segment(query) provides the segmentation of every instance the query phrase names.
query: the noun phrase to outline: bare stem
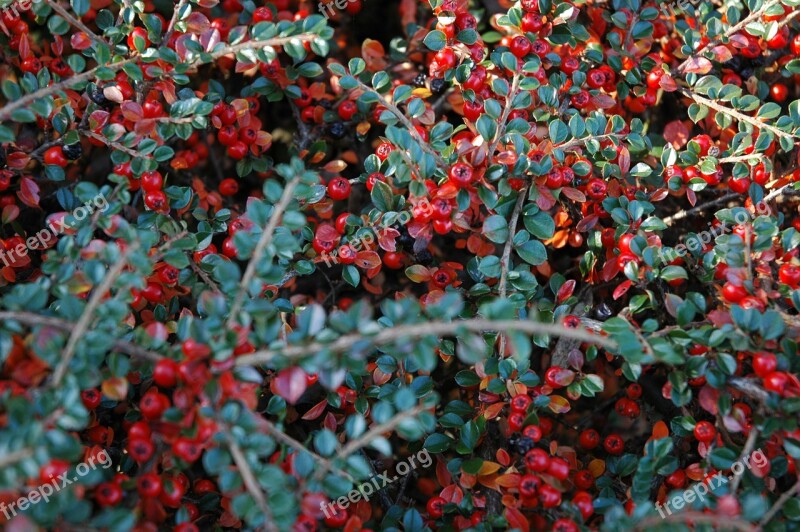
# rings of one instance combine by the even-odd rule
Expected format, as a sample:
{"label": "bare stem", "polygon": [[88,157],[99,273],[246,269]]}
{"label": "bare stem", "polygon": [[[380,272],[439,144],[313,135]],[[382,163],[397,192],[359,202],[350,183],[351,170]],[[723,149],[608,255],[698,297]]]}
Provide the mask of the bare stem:
{"label": "bare stem", "polygon": [[476,319],[447,322],[435,321],[399,326],[383,330],[371,337],[358,334],[345,335],[328,344],[316,342],[301,346],[288,346],[281,348],[260,351],[236,358],[236,364],[240,366],[251,366],[267,363],[278,357],[299,358],[324,350],[334,353],[346,352],[359,342],[367,342],[377,346],[401,339],[410,340],[430,335],[449,336],[465,331],[479,332],[490,331],[517,330],[530,334],[544,334],[569,337],[585,342],[595,344],[608,349],[616,349],[616,344],[608,338],[593,334],[582,328],[568,328],[560,325],[523,320],[492,320]]}
{"label": "bare stem", "polygon": [[272,241],[275,231],[282,218],[284,212],[293,198],[293,193],[300,180],[300,176],[298,175],[288,182],[281,198],[275,207],[265,229],[263,231],[249,261],[233,303],[230,312],[227,323],[229,327],[233,325],[242,306],[250,285],[256,272],[256,268],[268,246]]}

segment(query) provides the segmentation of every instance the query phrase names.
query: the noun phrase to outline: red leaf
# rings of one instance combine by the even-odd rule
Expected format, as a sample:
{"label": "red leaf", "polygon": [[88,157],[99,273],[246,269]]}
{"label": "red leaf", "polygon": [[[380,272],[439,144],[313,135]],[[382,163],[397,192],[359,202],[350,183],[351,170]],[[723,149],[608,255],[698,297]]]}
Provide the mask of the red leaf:
{"label": "red leaf", "polygon": [[711,71],[713,65],[709,60],[702,57],[692,57],[687,63],[687,65],[684,70],[685,73],[692,73],[705,74]]}
{"label": "red leaf", "polygon": [[576,226],[576,230],[579,232],[586,232],[592,229],[597,223],[600,218],[596,215],[591,215],[581,219]]}
{"label": "red leaf", "polygon": [[400,232],[393,228],[388,227],[379,231],[378,232],[378,243],[382,250],[393,252],[396,251],[396,238],[400,236]]}
{"label": "red leaf", "polygon": [[730,49],[725,45],[719,45],[714,47],[711,51],[714,56],[715,61],[722,63],[729,61],[734,57]]}
{"label": "red leaf", "polygon": [[613,299],[616,300],[623,296],[632,286],[632,280],[628,279],[618,285],[613,293]]}
{"label": "red leaf", "polygon": [[369,270],[380,266],[381,262],[380,257],[377,252],[373,251],[363,251],[358,253],[355,260],[355,264],[360,268]]}
{"label": "red leaf", "polygon": [[697,199],[696,193],[692,190],[687,188],[686,192],[687,198],[691,206],[695,206]]}
{"label": "red leaf", "polygon": [[529,522],[522,512],[515,508],[511,507],[507,507],[505,510],[505,516],[510,529],[516,529],[525,532],[529,532],[530,528]]}
{"label": "red leaf", "polygon": [[20,181],[20,190],[17,191],[17,195],[24,204],[31,207],[39,207],[39,203],[40,199],[39,194],[39,188],[35,181],[27,177],[23,177]]}
{"label": "red leaf", "polygon": [[563,195],[572,200],[581,203],[586,202],[586,197],[584,193],[574,188],[568,187],[564,187],[561,191]]}
{"label": "red leaf", "polygon": [[307,388],[307,380],[305,371],[295,365],[294,367],[286,368],[280,371],[273,381],[276,393],[282,397],[291,404],[296,404]]}
{"label": "red leaf", "polygon": [[676,83],[672,77],[668,74],[664,74],[660,79],[659,84],[662,89],[666,92],[672,92],[677,91],[678,87]]}
{"label": "red leaf", "polygon": [[316,419],[321,416],[328,404],[327,399],[324,399],[321,401],[305,413],[302,417],[303,420],[312,420]]}
{"label": "red leaf", "polygon": [[675,120],[670,122],[665,126],[663,134],[664,139],[672,144],[673,148],[678,149],[682,148],[688,141],[690,131],[682,120]]}
{"label": "red leaf", "polygon": [[615,258],[611,258],[605,262],[602,271],[601,275],[604,282],[607,282],[614,278],[620,271],[618,262]]}
{"label": "red leaf", "polygon": [[575,279],[572,279],[565,282],[559,289],[557,295],[557,302],[561,303],[568,298],[573,294],[576,283]]}
{"label": "red leaf", "polygon": [[705,410],[713,415],[718,414],[718,406],[717,402],[719,397],[719,391],[714,389],[707,385],[705,385],[700,391],[698,397],[700,406]]}
{"label": "red leaf", "polygon": [[133,122],[137,122],[143,118],[143,111],[141,105],[135,102],[131,101],[127,101],[121,104],[120,109],[125,119],[129,120]]}
{"label": "red leaf", "polygon": [[22,152],[15,152],[7,155],[6,163],[9,168],[20,170],[24,169],[30,161],[30,156]]}
{"label": "red leaf", "polygon": [[8,205],[3,208],[2,215],[0,216],[0,220],[3,224],[7,224],[11,222],[17,218],[20,212],[20,208],[15,205]]}

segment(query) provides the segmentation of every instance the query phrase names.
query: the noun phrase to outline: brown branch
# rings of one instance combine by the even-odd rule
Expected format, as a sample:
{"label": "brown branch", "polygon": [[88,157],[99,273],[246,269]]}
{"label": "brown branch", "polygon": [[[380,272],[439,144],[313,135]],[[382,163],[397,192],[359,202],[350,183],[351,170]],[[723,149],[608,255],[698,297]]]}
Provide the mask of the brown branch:
{"label": "brown branch", "polygon": [[117,71],[127,64],[133,62],[136,58],[129,58],[107,65],[100,65],[81,74],[76,75],[60,82],[38,90],[19,99],[9,103],[0,109],[0,121],[6,120],[11,116],[13,112],[20,108],[27,107],[30,103],[65,89],[68,89],[87,81],[92,80],[99,69],[109,69],[113,72]]}
{"label": "brown branch", "polygon": [[687,89],[680,89],[680,93],[698,103],[716,111],[725,114],[742,122],[747,123],[760,130],[766,130],[778,137],[787,138],[791,140],[796,140],[796,136],[764,122],[754,117],[744,114],[739,111],[724,106],[714,101],[699,95]]}
{"label": "brown branch", "polygon": [[227,430],[224,434],[232,457],[242,477],[244,483],[247,490],[256,502],[263,515],[265,523],[264,526],[267,530],[277,532],[278,530],[274,523],[274,518],[265,496],[264,492],[259,485],[257,480],[243,452],[234,438]]}
{"label": "brown branch", "polygon": [[47,4],[60,16],[72,25],[84,33],[97,43],[107,45],[108,43],[103,39],[97,35],[81,21],[68,12],[64,7],[59,4],[58,0],[47,0]]}
{"label": "brown branch", "polygon": [[708,208],[733,199],[740,197],[740,194],[734,193],[730,193],[690,209],[679,212],[662,220],[669,228],[673,223],[698,213]]}
{"label": "brown branch", "polygon": [[412,123],[398,107],[391,103],[382,95],[374,89],[368,86],[356,78],[358,85],[362,90],[373,93],[378,99],[380,104],[393,114],[403,125],[422,150],[432,156],[435,160],[438,167],[445,168],[445,163],[441,156],[429,146],[428,142],[424,141]]}
{"label": "brown branch", "polygon": [[[50,327],[67,332],[72,331],[77,324],[72,322],[58,318],[38,315],[30,312],[0,311],[0,322],[11,321],[17,321],[24,324],[32,326],[43,326]],[[112,344],[112,349],[119,352],[132,356],[156,362],[164,357],[160,354],[138,346],[126,341],[120,340],[115,340]]]}
{"label": "brown branch", "polygon": [[56,387],[60,384],[76,351],[77,345],[90,326],[96,310],[109,290],[117,279],[120,273],[127,264],[128,258],[139,246],[138,242],[133,242],[128,248],[117,263],[111,267],[100,284],[93,292],[87,304],[78,321],[70,334],[60,362],[53,375],[52,385]]}
{"label": "brown branch", "polygon": [[504,136],[508,118],[512,110],[513,105],[513,101],[519,90],[519,86],[522,79],[520,75],[515,74],[512,80],[512,85],[504,108],[498,124],[498,130],[494,140],[492,140],[487,153],[487,157],[490,164],[498,144],[503,136]]}
{"label": "brown branch", "polygon": [[32,456],[33,454],[33,450],[28,448],[17,450],[0,456],[0,468],[8,467],[13,465]]}
{"label": "brown branch", "polygon": [[300,180],[300,176],[298,175],[288,182],[281,198],[278,203],[274,208],[267,225],[264,229],[249,261],[233,303],[230,312],[227,322],[228,327],[233,325],[242,306],[250,285],[256,272],[256,268],[264,253],[272,241],[273,236],[285,210],[293,199],[293,193]]}
{"label": "brown branch", "polygon": [[723,42],[723,38],[729,38],[755,20],[759,19],[768,8],[779,3],[779,0],[768,0],[761,8],[751,13],[744,19],[723,33],[724,34],[710,41],[685,59],[673,72],[676,74],[681,73],[689,64],[693,58],[702,54]]}
{"label": "brown branch", "polygon": [[[509,222],[509,235],[504,247],[501,262],[501,275],[498,286],[500,298],[506,299],[507,293],[507,285],[508,271],[510,266],[511,252],[513,247],[514,233],[515,232],[519,216],[524,205],[528,191],[528,187],[524,187],[520,191]],[[505,335],[500,334],[500,339],[499,352],[501,357],[505,355],[506,339]]]}
{"label": "brown branch", "polygon": [[759,523],[759,530],[765,525],[769,523],[773,518],[794,495],[800,492],[800,478],[789,490],[782,494],[773,506],[768,510]]}
{"label": "brown branch", "polygon": [[465,331],[475,332],[516,330],[531,334],[544,334],[569,337],[609,349],[616,349],[616,344],[608,338],[592,334],[583,328],[569,328],[556,324],[543,323],[527,320],[492,320],[479,318],[475,319],[447,322],[435,321],[399,326],[385,329],[371,337],[360,334],[345,335],[330,343],[315,342],[302,346],[288,346],[281,348],[260,351],[236,358],[236,364],[240,366],[249,366],[267,363],[280,356],[291,358],[300,358],[309,354],[324,350],[334,353],[348,352],[355,344],[367,341],[375,346],[392,342],[399,339],[410,340],[430,335],[449,336]]}
{"label": "brown branch", "polygon": [[[759,434],[759,430],[757,428],[753,427],[750,432],[738,460],[740,463],[753,452]],[[731,493],[735,496],[738,487],[741,481],[742,475],[734,475],[731,485]]]}
{"label": "brown branch", "polygon": [[[406,419],[412,417],[414,417],[427,408],[422,405],[418,405],[407,411],[400,412],[384,423],[374,425],[366,432],[356,439],[349,442],[337,452],[335,459],[345,459],[357,451],[369,445],[375,439],[385,433],[393,431],[396,427]],[[314,477],[320,480],[329,471],[328,467],[323,467]]]}

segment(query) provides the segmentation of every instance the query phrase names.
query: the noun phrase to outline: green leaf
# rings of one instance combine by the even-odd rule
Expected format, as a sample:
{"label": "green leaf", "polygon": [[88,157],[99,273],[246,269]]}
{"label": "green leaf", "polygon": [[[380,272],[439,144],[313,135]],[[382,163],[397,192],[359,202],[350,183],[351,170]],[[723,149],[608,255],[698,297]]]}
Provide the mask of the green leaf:
{"label": "green leaf", "polygon": [[495,243],[504,243],[508,238],[509,232],[508,223],[505,218],[499,215],[494,215],[487,218],[484,222],[482,232],[489,240]]}
{"label": "green leaf", "polygon": [[423,42],[430,50],[434,51],[438,51],[442,49],[446,46],[447,42],[446,36],[443,32],[438,30],[434,30],[427,34],[423,41]]}
{"label": "green leaf", "polygon": [[526,262],[535,266],[542,264],[547,260],[547,252],[545,246],[538,240],[530,240],[515,248],[519,256]]}

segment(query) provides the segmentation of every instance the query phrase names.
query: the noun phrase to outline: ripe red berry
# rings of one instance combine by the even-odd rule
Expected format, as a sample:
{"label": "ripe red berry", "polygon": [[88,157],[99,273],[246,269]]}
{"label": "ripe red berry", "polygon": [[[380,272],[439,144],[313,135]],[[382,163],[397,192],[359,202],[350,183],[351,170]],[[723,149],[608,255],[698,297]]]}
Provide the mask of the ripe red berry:
{"label": "ripe red berry", "polygon": [[199,459],[203,450],[201,445],[197,442],[188,438],[182,437],[176,440],[172,445],[172,449],[175,455],[182,460],[189,463],[193,463]]}
{"label": "ripe red berry", "polygon": [[695,425],[693,433],[696,439],[701,442],[708,444],[716,437],[716,429],[713,424],[707,421],[700,421]]}
{"label": "ripe red berry", "polygon": [[121,487],[115,483],[111,482],[103,482],[96,487],[95,494],[95,501],[102,507],[108,507],[115,506],[120,503],[123,497],[123,491]]}
{"label": "ripe red berry", "polygon": [[395,270],[403,268],[404,258],[403,253],[399,252],[386,252],[383,257],[382,263],[388,268]]}
{"label": "ripe red berry", "polygon": [[532,402],[531,398],[527,395],[523,394],[519,394],[513,398],[510,402],[511,410],[517,412],[525,413]]}
{"label": "ripe red berry", "polygon": [[618,435],[610,435],[605,438],[603,443],[605,451],[612,455],[621,455],[624,450],[624,442],[622,438]]}
{"label": "ripe red berry", "polygon": [[178,363],[174,360],[165,358],[158,361],[154,367],[153,376],[154,382],[158,385],[165,388],[172,388],[178,383]]}
{"label": "ripe red berry", "polygon": [[758,352],[753,355],[752,364],[753,370],[758,377],[765,378],[777,369],[777,358],[774,354],[766,352]]}
{"label": "ripe red berry", "polygon": [[800,267],[796,266],[793,264],[785,263],[780,266],[778,273],[780,282],[787,285],[794,290],[800,287]]}
{"label": "ripe red berry", "polygon": [[68,161],[63,152],[63,148],[60,146],[54,146],[47,149],[44,154],[43,158],[45,165],[55,165],[63,168],[68,165]]}
{"label": "ripe red berry", "polygon": [[161,493],[162,487],[161,477],[155,473],[146,473],[138,477],[136,483],[139,494],[144,497],[156,497]]}
{"label": "ripe red berry", "polygon": [[438,519],[443,515],[446,502],[444,498],[437,496],[429,499],[426,505],[426,507],[428,514],[431,518]]}
{"label": "ripe red berry", "polygon": [[140,439],[130,439],[127,446],[128,453],[132,459],[139,463],[145,463],[151,458],[155,450],[154,444],[148,439]]}
{"label": "ripe red berry", "polygon": [[253,24],[261,22],[272,22],[274,17],[271,9],[267,6],[263,6],[255,9],[253,13]]}
{"label": "ripe red berry", "polygon": [[96,389],[89,389],[81,392],[81,399],[85,407],[89,410],[93,410],[97,408],[100,404],[102,399],[102,394]]}
{"label": "ripe red berry", "polygon": [[160,191],[163,187],[163,177],[161,173],[156,170],[151,172],[144,172],[140,178],[141,188],[146,192],[151,192]]}
{"label": "ripe red berry", "polygon": [[464,163],[457,163],[451,167],[448,174],[451,182],[459,188],[463,188],[472,184],[474,175],[472,167]]}
{"label": "ripe red berry", "polygon": [[350,182],[345,177],[335,177],[328,183],[327,188],[328,196],[335,201],[343,200],[349,197],[351,190]]}
{"label": "ripe red berry", "polygon": [[358,108],[356,102],[349,100],[345,100],[339,105],[338,110],[338,114],[342,120],[347,121],[351,120],[356,113],[358,112]]}
{"label": "ripe red berry", "polygon": [[226,196],[233,196],[238,192],[239,188],[239,184],[235,179],[231,178],[226,178],[221,181],[218,188],[221,195]]}
{"label": "ripe red berry", "polygon": [[524,497],[535,497],[542,483],[539,477],[532,474],[522,475],[519,485],[519,490],[520,494]]}
{"label": "ripe red berry", "polygon": [[594,429],[586,429],[580,433],[579,438],[579,444],[582,448],[587,450],[591,450],[595,448],[600,444],[601,438],[598,432]]}
{"label": "ripe red berry", "polygon": [[158,212],[168,212],[169,208],[168,200],[164,192],[159,190],[146,193],[144,197],[144,203],[149,209]]}
{"label": "ripe red berry", "polygon": [[532,46],[530,40],[526,37],[522,35],[517,35],[519,36],[514,37],[511,43],[510,48],[511,52],[518,58],[522,58],[526,56],[530,53]]}
{"label": "ripe red berry", "polygon": [[769,391],[783,395],[789,384],[789,379],[785,372],[774,371],[764,376],[764,388]]}
{"label": "ripe red berry", "polygon": [[536,472],[538,473],[547,471],[550,465],[551,458],[547,452],[539,448],[533,448],[525,454],[524,461],[526,467],[529,472]]}

